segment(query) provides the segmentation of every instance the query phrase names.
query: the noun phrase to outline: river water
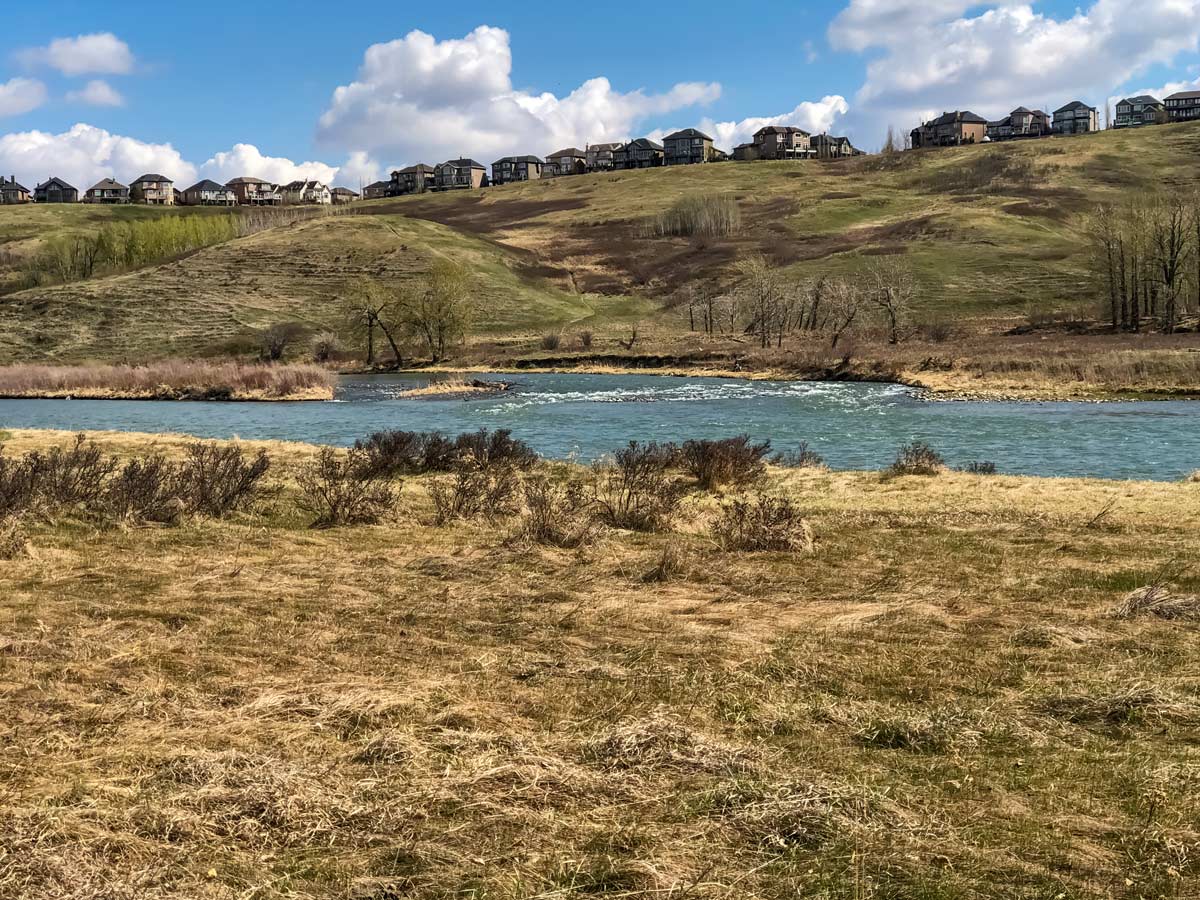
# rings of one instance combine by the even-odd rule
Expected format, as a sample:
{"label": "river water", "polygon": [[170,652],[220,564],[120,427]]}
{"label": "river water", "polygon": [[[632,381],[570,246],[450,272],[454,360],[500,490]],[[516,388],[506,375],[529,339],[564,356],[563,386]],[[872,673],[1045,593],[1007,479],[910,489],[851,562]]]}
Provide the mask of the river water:
{"label": "river water", "polygon": [[343,445],[378,429],[440,430],[451,434],[481,428],[508,428],[546,457],[591,460],[631,440],[675,441],[746,433],[786,450],[806,441],[836,469],[879,469],[891,462],[900,444],[916,439],[929,442],[954,466],[987,459],[1009,474],[1174,480],[1200,468],[1200,401],[1092,403],[936,402],[896,385],[752,381],[727,378],[677,378],[649,375],[525,374],[481,377],[515,381],[512,391],[476,399],[400,399],[397,393],[429,383],[426,375],[344,377],[333,403],[228,403],[60,400],[0,400],[0,427],[177,432],[204,437],[290,440]]}

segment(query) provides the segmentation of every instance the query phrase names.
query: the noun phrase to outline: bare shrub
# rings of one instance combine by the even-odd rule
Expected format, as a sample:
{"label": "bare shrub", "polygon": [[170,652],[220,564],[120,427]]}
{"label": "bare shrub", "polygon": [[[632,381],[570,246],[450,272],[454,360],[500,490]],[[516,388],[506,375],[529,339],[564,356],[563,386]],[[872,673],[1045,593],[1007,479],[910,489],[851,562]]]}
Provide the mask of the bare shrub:
{"label": "bare shrub", "polygon": [[355,448],[342,455],[331,448],[323,448],[317,457],[301,470],[298,479],[302,494],[300,506],[315,516],[313,527],[328,527],[377,524],[394,509],[397,497],[394,487],[371,473],[361,450]]}
{"label": "bare shrub", "polygon": [[528,444],[521,440],[513,438],[510,429],[499,429],[492,431],[481,429],[477,432],[460,434],[454,443],[457,460],[473,460],[477,465],[488,466],[503,464],[522,470],[530,469],[538,461],[538,455]]}
{"label": "bare shrub", "polygon": [[523,441],[513,438],[510,430],[500,429],[493,431],[482,429],[477,432],[464,433],[452,440],[439,432],[417,432],[394,430],[376,432],[356,442],[355,448],[362,452],[366,469],[376,477],[427,472],[444,472],[453,470],[459,462],[470,459],[479,465],[486,466],[504,463],[523,470],[531,468],[538,459],[536,452]]}
{"label": "bare shrub", "polygon": [[913,475],[922,476],[935,476],[946,470],[945,460],[927,442],[915,441],[901,447],[895,461],[884,473],[891,476]]}
{"label": "bare shrub", "polygon": [[119,519],[171,524],[178,522],[186,512],[186,504],[180,495],[179,482],[179,468],[160,454],[143,459],[130,460],[114,474],[106,489],[105,508],[109,515]]}
{"label": "bare shrub", "polygon": [[260,358],[265,361],[276,362],[282,359],[292,345],[304,337],[305,331],[304,326],[297,323],[276,323],[263,330],[259,334],[259,346]]}
{"label": "bare shrub", "polygon": [[812,552],[815,547],[813,532],[797,507],[789,499],[759,495],[749,498],[736,498],[723,505],[719,516],[711,529],[722,549],[729,551],[759,551]]}
{"label": "bare shrub", "polygon": [[695,478],[699,487],[706,490],[711,490],[728,484],[743,485],[751,483],[762,477],[766,470],[764,459],[770,451],[770,441],[753,444],[747,434],[735,437],[717,440],[692,440],[684,443],[679,454],[685,471]]}
{"label": "bare shrub", "polygon": [[372,477],[386,477],[420,472],[425,469],[425,453],[430,434],[400,430],[388,430],[373,433],[366,438],[356,441],[354,448],[360,456],[364,470]]}
{"label": "bare shrub", "polygon": [[593,347],[594,337],[593,332],[589,330],[584,330],[579,333],[579,345],[582,350],[589,350]]}
{"label": "bare shrub", "polygon": [[786,468],[796,468],[821,469],[825,468],[825,462],[822,456],[810,448],[808,442],[801,442],[795,450],[781,451],[771,458],[771,464]]}
{"label": "bare shrub", "polygon": [[919,336],[929,343],[944,343],[955,337],[957,330],[952,323],[944,319],[931,319],[920,323],[917,327]]}
{"label": "bare shrub", "polygon": [[521,537],[536,543],[566,548],[574,548],[582,545],[594,535],[596,527],[589,514],[590,504],[583,484],[576,479],[556,485],[542,475],[528,479],[523,485],[525,508],[520,533]]}
{"label": "bare shrub", "polygon": [[483,464],[469,458],[458,462],[449,477],[439,479],[430,484],[429,493],[434,505],[436,525],[444,525],[454,520],[497,519],[514,514],[518,511],[517,500],[522,482],[516,468],[507,463]]}
{"label": "bare shrub", "polygon": [[667,527],[680,502],[679,490],[670,477],[669,470],[676,458],[676,447],[654,443],[630,442],[628,446],[614,453],[612,460],[599,463],[595,469],[594,499],[602,520],[611,527],[641,531],[658,531]]}
{"label": "bare shrub", "polygon": [[646,583],[668,583],[676,581],[686,576],[688,568],[687,558],[678,545],[673,541],[665,546],[657,561],[653,567],[643,575],[641,580]]}
{"label": "bare shrub", "polygon": [[741,225],[740,212],[735,198],[729,194],[686,195],[678,200],[667,210],[651,219],[645,226],[644,231],[647,236],[687,236],[718,237],[730,235],[739,230]]}
{"label": "bare shrub", "polygon": [[251,459],[247,459],[238,445],[197,442],[189,445],[179,471],[179,490],[188,512],[219,518],[252,505],[261,495],[262,481],[271,465],[266,450],[261,450]]}
{"label": "bare shrub", "polygon": [[29,454],[28,458],[35,471],[36,488],[44,502],[50,507],[60,509],[78,506],[95,506],[105,489],[105,481],[117,466],[115,459],[105,457],[101,450],[83,434],[79,434],[70,448],[54,447],[44,455],[36,452]]}
{"label": "bare shrub", "polygon": [[8,517],[30,511],[37,497],[37,468],[30,464],[28,457],[15,458],[4,454],[0,444],[0,517]]}
{"label": "bare shrub", "polygon": [[974,461],[969,463],[960,470],[966,473],[970,474],[986,476],[996,475],[998,471],[995,463],[990,461]]}
{"label": "bare shrub", "polygon": [[29,540],[22,521],[19,517],[13,516],[0,519],[0,560],[10,561],[29,555]]}
{"label": "bare shrub", "polygon": [[1160,585],[1153,585],[1137,589],[1129,594],[1113,609],[1113,614],[1116,618],[1129,619],[1151,616],[1168,620],[1193,621],[1200,620],[1200,595],[1177,595]]}
{"label": "bare shrub", "polygon": [[328,362],[344,349],[341,339],[335,334],[331,332],[322,332],[313,337],[311,343],[312,359],[319,364]]}
{"label": "bare shrub", "polygon": [[548,333],[542,336],[540,343],[541,350],[554,351],[559,349],[561,345],[561,335],[557,333]]}

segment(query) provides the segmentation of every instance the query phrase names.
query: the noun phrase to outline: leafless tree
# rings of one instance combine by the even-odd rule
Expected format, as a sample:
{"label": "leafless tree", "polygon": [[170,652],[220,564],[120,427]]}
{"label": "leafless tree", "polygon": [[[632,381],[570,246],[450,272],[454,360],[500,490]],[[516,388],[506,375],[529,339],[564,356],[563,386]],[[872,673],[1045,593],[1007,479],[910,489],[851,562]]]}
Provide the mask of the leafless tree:
{"label": "leafless tree", "polygon": [[402,288],[397,292],[394,303],[396,319],[407,332],[415,336],[424,346],[433,363],[437,363],[445,359],[452,344],[465,339],[471,320],[471,310],[468,273],[463,267],[448,260],[437,260],[426,278]]}
{"label": "leafless tree", "polygon": [[862,306],[862,293],[858,285],[852,281],[844,279],[837,279],[828,283],[826,308],[828,312],[826,322],[831,335],[831,349],[835,349],[844,334],[852,328],[859,316]]}
{"label": "leafless tree", "polygon": [[1191,229],[1187,204],[1183,197],[1175,195],[1158,199],[1151,207],[1149,221],[1149,234],[1151,253],[1157,281],[1162,290],[1163,306],[1160,323],[1163,330],[1172,334],[1178,322],[1178,302],[1184,279],[1190,248]]}
{"label": "leafless tree", "polygon": [[289,347],[297,340],[303,337],[305,329],[298,323],[276,323],[261,331],[259,335],[260,357],[265,361],[275,362],[281,360]]}
{"label": "leafless tree", "polygon": [[385,337],[394,355],[395,365],[399,366],[402,362],[402,355],[396,339],[397,322],[394,317],[393,300],[379,283],[369,278],[363,277],[352,282],[344,296],[344,315],[352,331],[363,334],[366,341],[366,361],[369,366],[375,364],[375,333],[378,329]]}
{"label": "leafless tree", "polygon": [[916,291],[915,279],[910,268],[902,262],[895,260],[883,260],[868,267],[866,299],[884,321],[890,344],[899,344],[902,334],[902,329],[911,313],[912,304]]}

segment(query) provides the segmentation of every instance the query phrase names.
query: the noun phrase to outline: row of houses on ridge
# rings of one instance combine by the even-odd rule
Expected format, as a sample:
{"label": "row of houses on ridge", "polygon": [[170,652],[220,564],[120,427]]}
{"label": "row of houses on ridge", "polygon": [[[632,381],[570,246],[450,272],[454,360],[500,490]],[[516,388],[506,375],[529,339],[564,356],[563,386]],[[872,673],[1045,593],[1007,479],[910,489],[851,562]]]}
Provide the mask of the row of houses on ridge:
{"label": "row of houses on ridge", "polygon": [[15,176],[0,179],[0,204],[45,203],[74,203],[208,206],[239,206],[328,205],[350,203],[360,198],[356,192],[342,187],[332,188],[315,180],[299,180],[281,186],[259,178],[239,177],[225,184],[205,179],[183,190],[176,188],[172,180],[160,174],[150,173],[141,176],[127,186],[110,177],[101,180],[81,194],[78,189],[57,177],[52,177],[31,191],[17,182]]}

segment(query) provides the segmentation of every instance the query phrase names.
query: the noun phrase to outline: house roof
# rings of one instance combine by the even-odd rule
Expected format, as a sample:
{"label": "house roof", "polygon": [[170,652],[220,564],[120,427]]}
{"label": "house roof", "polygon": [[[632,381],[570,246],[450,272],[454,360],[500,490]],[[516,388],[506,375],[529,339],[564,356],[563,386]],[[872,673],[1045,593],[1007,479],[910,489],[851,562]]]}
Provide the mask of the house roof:
{"label": "house roof", "polygon": [[37,190],[48,188],[52,185],[57,184],[61,189],[65,189],[78,192],[76,188],[57,177],[52,177],[42,184],[37,185]]}
{"label": "house roof", "polygon": [[1133,97],[1121,100],[1119,105],[1126,104],[1145,104],[1154,105],[1162,103],[1155,97],[1148,95],[1140,95]]}
{"label": "house roof", "polygon": [[586,156],[585,152],[577,148],[571,147],[548,154],[547,158],[565,157],[580,158],[585,158]]}
{"label": "house roof", "polygon": [[227,187],[244,184],[270,184],[272,183],[260,178],[246,177],[236,177],[225,184]]}
{"label": "house roof", "polygon": [[1200,91],[1186,91],[1182,92],[1178,92],[1170,95],[1165,99],[1171,100],[1192,99],[1200,99]]}
{"label": "house roof", "polygon": [[783,134],[787,135],[798,134],[809,136],[809,132],[794,126],[783,126],[773,125],[771,126],[766,126],[758,130],[755,134],[756,137],[765,134]]}
{"label": "house roof", "polygon": [[487,169],[484,165],[471,158],[458,158],[460,159],[448,160],[438,165],[439,168],[447,165],[459,168],[470,168]]}
{"label": "house roof", "polygon": [[105,178],[98,182],[89,189],[89,191],[106,190],[128,190],[127,186],[120,183],[111,178]]}
{"label": "house roof", "polygon": [[287,190],[294,191],[304,190],[311,186],[318,189],[326,187],[321,182],[312,180],[296,180],[282,187]]}
{"label": "house roof", "polygon": [[1089,110],[1094,109],[1085,103],[1079,100],[1075,100],[1054,111],[1056,114],[1065,112],[1074,111],[1081,109]]}
{"label": "house roof", "polygon": [[171,179],[159,174],[144,174],[139,177],[130,184],[135,185],[145,183],[156,183],[160,182],[173,183],[172,179]]}
{"label": "house roof", "polygon": [[14,180],[3,179],[2,187],[9,189],[17,189],[24,193],[30,193],[30,191],[22,185]]}
{"label": "house roof", "polygon": [[493,165],[509,162],[518,163],[518,162],[531,163],[535,163],[540,165],[544,164],[543,160],[535,156],[529,155],[513,156],[502,158],[496,161]]}
{"label": "house roof", "polygon": [[590,144],[588,148],[589,152],[600,151],[611,151],[623,146],[625,146],[619,142],[613,143],[600,143]]}
{"label": "house roof", "polygon": [[391,186],[390,182],[381,180],[368,185],[364,189],[364,191],[382,188],[386,188]]}
{"label": "house roof", "polygon": [[709,141],[714,140],[710,137],[694,128],[687,128],[673,133],[666,136],[663,140],[668,140],[686,138],[700,138]]}
{"label": "house roof", "polygon": [[225,191],[227,187],[209,179],[204,179],[185,190],[185,193],[200,192]]}
{"label": "house roof", "polygon": [[631,141],[627,144],[622,146],[630,148],[636,147],[642,149],[663,150],[662,144],[657,143],[647,138],[639,138]]}
{"label": "house roof", "polygon": [[416,164],[399,170],[399,174],[433,173],[435,168],[426,164]]}
{"label": "house roof", "polygon": [[958,122],[980,124],[986,124],[987,120],[973,112],[964,110],[960,111],[946,112],[934,119],[928,124],[933,125],[941,125],[950,124]]}
{"label": "house roof", "polygon": [[332,189],[331,193],[340,195],[359,196],[357,193],[350,189],[338,186]]}

